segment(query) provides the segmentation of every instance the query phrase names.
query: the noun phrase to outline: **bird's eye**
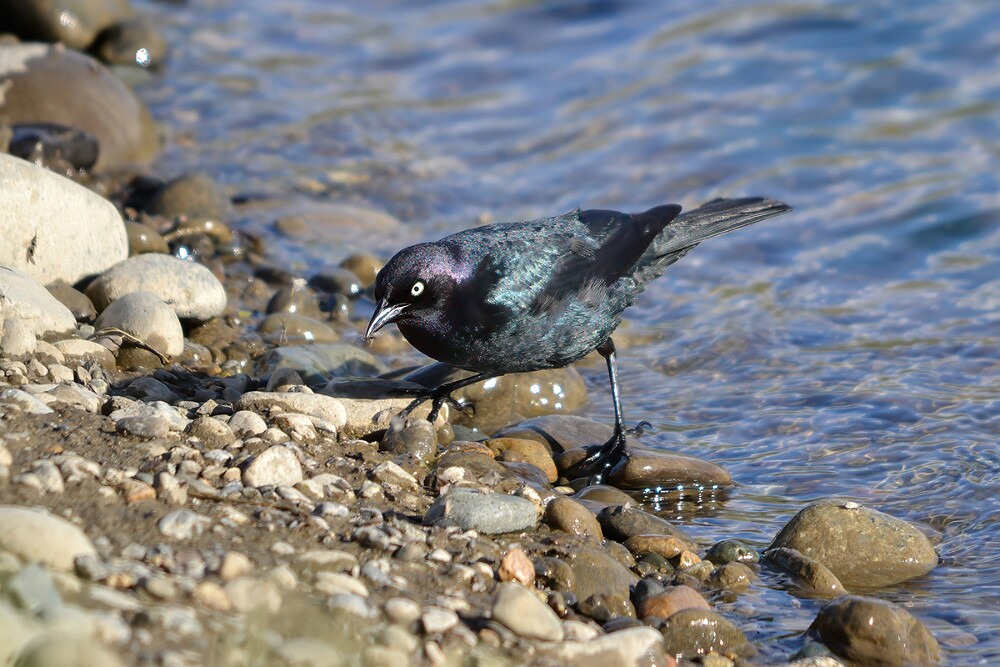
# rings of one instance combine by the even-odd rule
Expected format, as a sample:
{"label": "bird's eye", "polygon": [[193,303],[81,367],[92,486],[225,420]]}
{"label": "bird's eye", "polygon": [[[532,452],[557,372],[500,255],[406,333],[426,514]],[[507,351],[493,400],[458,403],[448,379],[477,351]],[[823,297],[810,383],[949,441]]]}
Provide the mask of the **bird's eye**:
{"label": "bird's eye", "polygon": [[413,297],[419,297],[425,290],[425,282],[418,280],[412,285],[410,292]]}

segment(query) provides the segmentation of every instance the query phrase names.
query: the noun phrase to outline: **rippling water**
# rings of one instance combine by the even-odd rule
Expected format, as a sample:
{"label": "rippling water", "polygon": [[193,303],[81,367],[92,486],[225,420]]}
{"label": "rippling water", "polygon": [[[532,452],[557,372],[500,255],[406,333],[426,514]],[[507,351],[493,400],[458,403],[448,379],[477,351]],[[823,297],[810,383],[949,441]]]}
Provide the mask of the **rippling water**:
{"label": "rippling water", "polygon": [[[1000,4],[992,2],[813,2],[452,0],[330,3],[325,0],[214,0],[187,5],[147,4],[170,35],[176,53],[165,74],[139,91],[171,133],[165,169],[210,171],[236,192],[269,194],[277,207],[246,211],[245,227],[268,236],[276,257],[310,270],[360,248],[390,253],[405,243],[454,231],[481,219],[510,220],[554,214],[580,206],[639,210],[668,201],[692,206],[715,196],[769,195],[792,203],[798,211],[702,246],[650,287],[629,316],[640,341],[620,355],[628,420],[647,419],[660,428],[647,442],[694,453],[727,466],[741,484],[726,501],[705,507],[662,507],[665,514],[683,516],[699,540],[741,536],[763,546],[790,516],[812,499],[835,496],[857,500],[937,530],[942,564],[928,576],[877,594],[909,606],[942,640],[953,664],[990,664],[1000,659],[1000,170]],[[408,223],[403,238],[353,230],[315,230],[323,244],[281,240],[268,230],[274,217],[328,201],[360,203],[389,211]],[[767,656],[788,656],[820,604],[763,588],[730,604]],[[587,415],[610,422],[612,417],[603,368],[584,368],[593,392]]]}

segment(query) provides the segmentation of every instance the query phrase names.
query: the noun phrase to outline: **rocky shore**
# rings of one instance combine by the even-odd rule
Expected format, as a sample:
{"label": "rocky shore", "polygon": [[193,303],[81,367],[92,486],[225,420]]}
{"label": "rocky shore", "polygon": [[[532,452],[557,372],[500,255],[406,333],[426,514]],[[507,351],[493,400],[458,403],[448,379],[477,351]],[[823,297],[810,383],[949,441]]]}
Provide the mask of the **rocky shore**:
{"label": "rocky shore", "polygon": [[[879,590],[928,574],[939,558],[920,528],[844,498],[802,506],[768,545],[728,539],[713,544],[656,514],[648,497],[723,502],[734,481],[725,469],[708,461],[632,443],[629,461],[600,486],[563,476],[575,462],[610,436],[610,427],[572,414],[587,402],[585,384],[574,369],[510,376],[462,390],[468,410],[447,410],[431,425],[425,405],[406,420],[397,415],[409,402],[391,390],[440,382],[461,372],[438,364],[414,368],[415,354],[398,335],[389,331],[368,348],[357,343],[379,257],[357,253],[313,276],[272,265],[259,241],[239,233],[235,204],[211,178],[192,174],[166,181],[150,174],[160,140],[147,109],[109,67],[131,63],[117,40],[135,40],[162,55],[162,39],[116,3],[92,3],[110,15],[79,21],[94,34],[65,34],[23,8],[0,28],[96,53],[108,64],[60,45],[0,39],[0,145],[0,384],[0,665],[507,665],[916,665],[940,663],[941,651],[932,633],[903,607],[880,598]],[[800,650],[784,656],[756,641],[763,631],[744,622],[735,603],[770,586],[829,603],[802,615]],[[383,212],[345,208],[338,225],[399,225]],[[304,223],[291,216],[275,221],[292,238]]]}

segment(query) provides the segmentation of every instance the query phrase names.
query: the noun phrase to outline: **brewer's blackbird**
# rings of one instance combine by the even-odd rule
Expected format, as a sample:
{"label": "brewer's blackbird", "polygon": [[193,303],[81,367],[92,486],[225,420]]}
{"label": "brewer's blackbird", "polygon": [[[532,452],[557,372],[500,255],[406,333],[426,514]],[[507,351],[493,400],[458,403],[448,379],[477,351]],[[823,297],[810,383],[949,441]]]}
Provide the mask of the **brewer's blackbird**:
{"label": "brewer's blackbird", "polygon": [[616,372],[615,348],[611,336],[626,309],[649,282],[703,241],[791,210],[785,203],[763,198],[716,199],[695,210],[682,214],[680,205],[663,205],[635,215],[606,210],[586,210],[534,221],[492,224],[463,231],[432,243],[422,243],[400,250],[377,274],[374,289],[377,305],[364,334],[366,341],[388,323],[395,322],[400,332],[416,349],[433,358],[476,373],[470,377],[419,392],[407,412],[426,400],[432,400],[431,422],[455,389],[504,374],[567,366],[596,349],[606,359],[615,413],[614,436],[574,467],[573,475],[601,478],[624,457],[627,431],[623,419]]}

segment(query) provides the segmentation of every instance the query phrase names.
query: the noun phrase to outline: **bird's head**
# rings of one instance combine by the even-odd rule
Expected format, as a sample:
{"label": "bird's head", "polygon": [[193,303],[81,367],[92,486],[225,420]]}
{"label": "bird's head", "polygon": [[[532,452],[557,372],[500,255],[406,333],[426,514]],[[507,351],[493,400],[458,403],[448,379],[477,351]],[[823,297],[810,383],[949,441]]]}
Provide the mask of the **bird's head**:
{"label": "bird's head", "polygon": [[419,325],[438,316],[459,277],[457,270],[458,264],[454,255],[447,249],[438,245],[425,243],[405,248],[395,255],[377,274],[374,286],[374,292],[377,305],[364,334],[365,341],[371,339],[378,330],[392,322],[399,324]]}

